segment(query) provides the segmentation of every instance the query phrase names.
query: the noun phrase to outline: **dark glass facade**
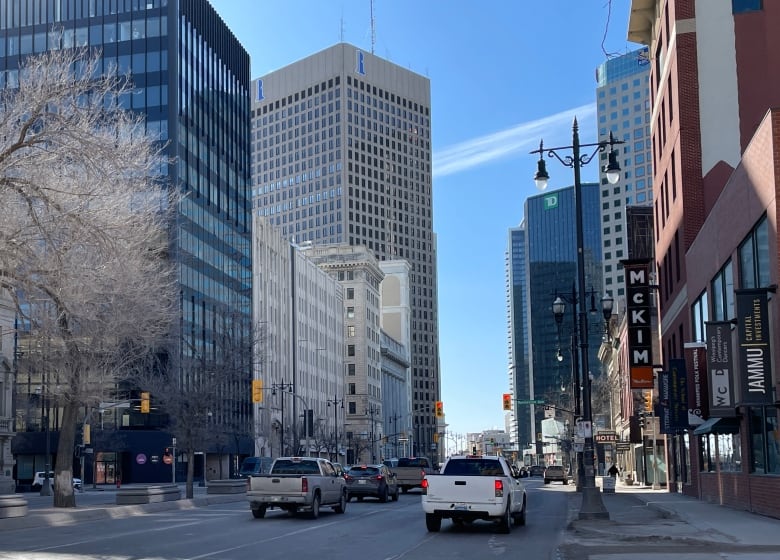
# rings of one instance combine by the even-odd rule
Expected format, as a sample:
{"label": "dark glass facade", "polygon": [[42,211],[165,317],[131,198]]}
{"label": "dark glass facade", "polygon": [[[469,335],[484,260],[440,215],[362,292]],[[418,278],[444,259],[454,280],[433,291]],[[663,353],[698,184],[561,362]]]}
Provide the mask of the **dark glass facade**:
{"label": "dark glass facade", "polygon": [[[183,381],[203,358],[215,355],[216,342],[227,330],[251,351],[251,204],[249,188],[250,88],[250,56],[206,0],[3,0],[0,4],[0,87],[16,87],[20,61],[29,55],[49,50],[84,46],[101,50],[104,71],[130,72],[135,90],[119,100],[126,108],[145,114],[147,130],[167,145],[172,164],[158,171],[174,187],[186,192],[171,235],[171,253],[180,266],[181,312],[179,345],[170,352]],[[214,412],[215,429],[234,431],[253,425],[250,398],[251,356],[243,351],[239,359],[246,361],[246,382],[235,382],[224,391],[223,406]],[[133,481],[132,465],[119,465],[128,483]],[[148,416],[137,422],[149,424]]]}
{"label": "dark glass facade", "polygon": [[[528,264],[528,292],[530,326],[529,339],[531,344],[530,381],[535,399],[544,399],[546,403],[572,410],[575,404],[565,393],[571,394],[573,382],[572,371],[571,339],[575,326],[572,304],[568,302],[559,332],[552,310],[552,303],[557,295],[570,302],[574,297],[577,278],[577,251],[574,188],[570,187],[528,198],[525,209]],[[602,249],[601,242],[599,185],[595,183],[582,184],[583,235],[586,295],[578,299],[584,306],[588,320],[589,372],[597,377],[601,367],[597,354],[603,333],[603,317],[600,310],[602,278]],[[538,433],[544,415],[543,408],[536,406],[535,419]],[[555,359],[559,348],[563,357],[562,362]],[[592,303],[596,313],[591,313]]]}

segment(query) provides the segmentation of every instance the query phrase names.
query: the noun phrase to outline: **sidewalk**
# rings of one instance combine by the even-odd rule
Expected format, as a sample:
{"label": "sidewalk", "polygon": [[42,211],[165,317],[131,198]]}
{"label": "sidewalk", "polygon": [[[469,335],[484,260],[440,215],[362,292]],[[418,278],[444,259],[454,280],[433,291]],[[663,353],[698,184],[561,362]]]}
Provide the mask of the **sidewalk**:
{"label": "sidewalk", "polygon": [[780,558],[780,520],[705,502],[680,494],[638,486],[628,486],[618,481],[615,493],[601,494],[603,502],[609,513],[609,520],[580,520],[578,515],[581,504],[581,495],[573,492],[570,497],[569,524],[558,556],[563,560],[585,558],[592,560],[601,560],[625,558],[629,553],[632,560],[647,560],[673,557],[677,560],[701,560],[715,558],[722,560],[766,560]]}
{"label": "sidewalk", "polygon": [[[200,486],[196,483],[193,490],[193,498],[173,501],[133,505],[116,505],[116,494],[118,490],[115,486],[108,485],[96,488],[85,487],[83,492],[76,491],[76,508],[53,508],[51,496],[41,496],[37,492],[17,494],[28,501],[28,512],[26,516],[0,519],[0,531],[42,527],[70,525],[88,520],[114,519],[154,512],[173,510],[186,510],[214,504],[245,501],[245,494],[207,494],[207,488]],[[186,496],[186,485],[180,482],[179,486],[182,496]],[[123,489],[148,485],[122,485]]]}

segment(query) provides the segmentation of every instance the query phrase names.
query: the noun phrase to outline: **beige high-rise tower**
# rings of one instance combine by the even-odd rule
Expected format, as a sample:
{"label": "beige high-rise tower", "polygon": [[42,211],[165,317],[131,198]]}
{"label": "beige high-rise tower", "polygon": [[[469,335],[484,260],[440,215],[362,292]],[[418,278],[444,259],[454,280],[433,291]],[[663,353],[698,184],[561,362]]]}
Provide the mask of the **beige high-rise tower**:
{"label": "beige high-rise tower", "polygon": [[364,245],[379,261],[405,259],[410,264],[411,308],[411,369],[414,454],[436,457],[437,422],[433,404],[440,399],[436,242],[433,228],[431,147],[430,83],[429,79],[351,45],[340,43],[253,81],[252,142],[253,212],[266,217],[284,236],[298,243]]}

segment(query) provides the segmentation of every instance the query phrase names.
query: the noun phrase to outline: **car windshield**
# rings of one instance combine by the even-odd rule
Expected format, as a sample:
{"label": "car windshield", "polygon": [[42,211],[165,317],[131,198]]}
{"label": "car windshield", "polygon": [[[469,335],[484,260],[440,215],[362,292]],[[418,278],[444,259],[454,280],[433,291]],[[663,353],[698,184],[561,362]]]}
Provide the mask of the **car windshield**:
{"label": "car windshield", "polygon": [[353,467],[349,470],[349,474],[355,476],[374,476],[379,473],[379,469],[375,467],[362,466],[360,467]]}
{"label": "car windshield", "polygon": [[426,458],[399,458],[397,466],[400,467],[427,467],[429,466]]}

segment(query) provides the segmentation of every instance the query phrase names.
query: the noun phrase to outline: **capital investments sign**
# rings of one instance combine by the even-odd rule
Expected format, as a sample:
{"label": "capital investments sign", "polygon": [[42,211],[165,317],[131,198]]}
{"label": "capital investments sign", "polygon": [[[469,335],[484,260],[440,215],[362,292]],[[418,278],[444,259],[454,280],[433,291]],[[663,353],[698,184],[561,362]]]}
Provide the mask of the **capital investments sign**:
{"label": "capital investments sign", "polygon": [[626,304],[630,384],[630,389],[653,389],[653,372],[651,314],[649,292],[649,260],[640,261],[623,261],[627,286],[626,288],[627,300]]}
{"label": "capital investments sign", "polygon": [[732,417],[736,415],[736,404],[733,381],[733,363],[731,329],[730,322],[722,321],[705,323],[706,334],[709,393],[709,412],[711,417]]}
{"label": "capital investments sign", "polygon": [[736,304],[738,323],[738,346],[740,370],[741,392],[740,404],[748,404],[755,405],[772,404],[773,398],[771,381],[770,330],[767,314],[767,291],[762,289],[736,290]]}

